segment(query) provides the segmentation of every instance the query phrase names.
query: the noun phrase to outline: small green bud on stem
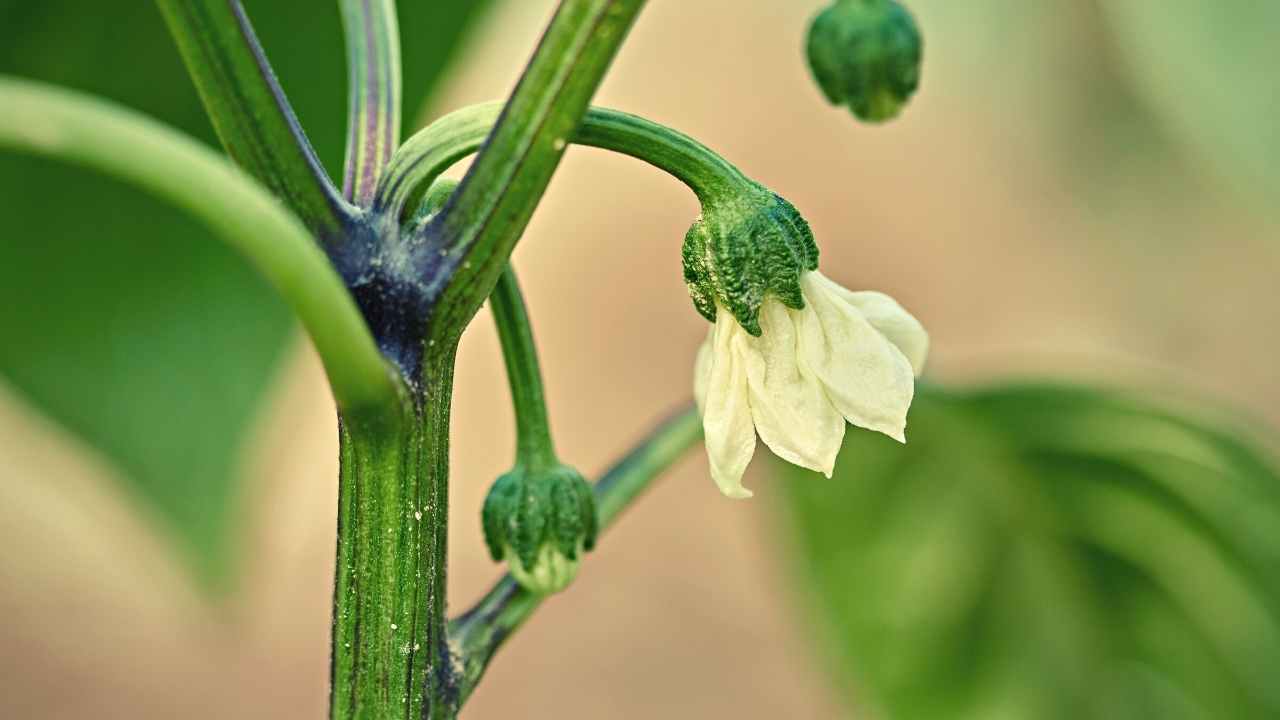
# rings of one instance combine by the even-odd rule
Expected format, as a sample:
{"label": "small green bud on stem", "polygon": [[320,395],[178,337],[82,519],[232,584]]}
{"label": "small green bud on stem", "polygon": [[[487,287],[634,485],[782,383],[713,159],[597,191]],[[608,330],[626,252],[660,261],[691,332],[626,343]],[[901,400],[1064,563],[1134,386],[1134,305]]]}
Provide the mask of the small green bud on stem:
{"label": "small green bud on stem", "polygon": [[916,23],[907,9],[893,0],[838,0],[815,17],[809,29],[807,47],[808,60],[817,83],[832,104],[848,106],[856,117],[868,122],[884,122],[896,116],[918,87],[922,54],[922,39]]}
{"label": "small green bud on stem", "polygon": [[598,526],[595,502],[590,486],[576,470],[561,463],[546,467],[532,467],[519,463],[515,468],[498,479],[490,491],[484,504],[482,516],[485,539],[494,561],[507,561],[513,578],[531,592],[543,595],[559,592],[569,585],[576,575],[582,551],[593,549]]}

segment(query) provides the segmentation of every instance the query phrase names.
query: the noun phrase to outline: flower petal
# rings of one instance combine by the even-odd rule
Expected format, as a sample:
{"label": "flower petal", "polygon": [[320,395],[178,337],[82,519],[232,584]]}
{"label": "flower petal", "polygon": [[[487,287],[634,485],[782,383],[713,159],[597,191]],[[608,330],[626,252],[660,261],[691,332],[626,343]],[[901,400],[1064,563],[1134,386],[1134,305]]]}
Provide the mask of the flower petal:
{"label": "flower petal", "polygon": [[865,318],[860,310],[835,289],[839,287],[815,271],[801,279],[805,289],[806,309],[794,312],[799,337],[800,353],[808,367],[823,383],[828,397],[842,415],[855,425],[881,432],[905,443],[906,416],[914,394],[914,374],[912,364],[901,350]]}
{"label": "flower petal", "polygon": [[789,311],[777,298],[769,297],[762,305],[760,314],[761,336],[757,338],[743,333],[739,336],[740,357],[744,358],[750,393],[752,417],[761,439],[783,460],[830,476],[842,441],[845,428],[844,419],[825,393],[821,382],[798,357],[798,334],[792,317],[797,311]]}
{"label": "flower petal", "polygon": [[712,368],[715,331],[715,326],[713,325],[704,341],[699,347],[696,357],[694,371],[694,399],[700,414],[705,414],[706,399]]}
{"label": "flower petal", "polygon": [[816,272],[816,281],[824,285],[858,309],[866,319],[908,358],[917,377],[922,374],[929,348],[929,336],[920,322],[891,297],[883,293],[872,291],[850,291]]}
{"label": "flower petal", "polygon": [[753,426],[745,370],[740,359],[733,350],[733,341],[737,335],[747,336],[730,313],[720,308],[716,325],[699,356],[697,372],[702,380],[695,380],[695,395],[700,394],[706,445],[712,477],[723,493],[732,498],[748,498],[753,494],[742,486],[741,480],[754,453],[756,438]]}

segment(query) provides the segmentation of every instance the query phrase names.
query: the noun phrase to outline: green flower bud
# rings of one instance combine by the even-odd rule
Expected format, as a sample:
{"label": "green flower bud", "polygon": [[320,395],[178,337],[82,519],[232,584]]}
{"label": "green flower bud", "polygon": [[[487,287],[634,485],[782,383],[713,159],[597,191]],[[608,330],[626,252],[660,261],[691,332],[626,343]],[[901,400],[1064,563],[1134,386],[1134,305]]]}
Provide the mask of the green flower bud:
{"label": "green flower bud", "polygon": [[832,104],[847,105],[858,118],[871,122],[881,122],[894,118],[918,87],[922,54],[922,39],[911,13],[894,0],[838,0],[815,18],[809,29],[807,50],[811,70],[819,86]]}
{"label": "green flower bud", "polygon": [[514,469],[498,479],[487,496],[482,514],[485,539],[494,561],[507,561],[512,576],[526,589],[539,594],[550,594],[565,589],[576,575],[581,554],[593,548],[597,532],[596,510],[591,487],[575,469],[562,465],[533,470],[518,464]]}
{"label": "green flower bud", "polygon": [[772,293],[789,307],[800,310],[805,306],[799,277],[818,267],[818,250],[808,223],[789,202],[760,185],[752,183],[742,192],[720,195],[704,202],[703,213],[687,233],[683,247],[684,276],[696,309],[711,322],[715,322],[718,306],[727,309],[748,333],[760,336],[759,311],[766,294]]}

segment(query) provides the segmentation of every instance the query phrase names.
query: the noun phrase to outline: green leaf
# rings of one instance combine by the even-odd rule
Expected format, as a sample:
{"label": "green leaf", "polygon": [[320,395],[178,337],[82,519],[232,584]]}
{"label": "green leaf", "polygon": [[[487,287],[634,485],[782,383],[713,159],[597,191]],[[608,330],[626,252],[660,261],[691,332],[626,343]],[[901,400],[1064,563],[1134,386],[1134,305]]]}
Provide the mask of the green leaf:
{"label": "green leaf", "polygon": [[1276,72],[1275,28],[1280,27],[1280,3],[1249,0],[1226,0],[1208,3],[1195,0],[1170,0],[1161,3],[1119,2],[1097,4],[1111,22],[1115,46],[1126,59],[1137,89],[1175,132],[1235,186],[1272,207],[1280,194],[1280,76]]}
{"label": "green leaf", "polygon": [[816,612],[814,626],[855,706],[877,708],[884,718],[1273,718],[1280,714],[1280,529],[1280,480],[1269,458],[1227,435],[1127,396],[1067,387],[1019,386],[964,393],[925,388],[912,410],[906,447],[873,433],[850,431],[831,481],[790,467],[782,471],[801,568]]}
{"label": "green leaf", "polygon": [[[0,208],[5,228],[0,245],[0,376],[30,402],[108,458],[206,578],[226,576],[240,453],[293,325],[286,309],[268,287],[199,223],[138,191],[95,174],[43,160],[5,155],[0,156]],[[215,138],[157,9],[149,3],[104,3],[91,0],[0,1],[0,71],[88,90],[137,108],[215,145]],[[247,2],[250,16],[303,123],[331,173],[340,173],[346,122],[344,50],[337,5],[319,10],[304,0]],[[407,112],[415,112],[469,23],[486,3],[457,1],[407,4],[401,11],[405,43],[405,98]]]}

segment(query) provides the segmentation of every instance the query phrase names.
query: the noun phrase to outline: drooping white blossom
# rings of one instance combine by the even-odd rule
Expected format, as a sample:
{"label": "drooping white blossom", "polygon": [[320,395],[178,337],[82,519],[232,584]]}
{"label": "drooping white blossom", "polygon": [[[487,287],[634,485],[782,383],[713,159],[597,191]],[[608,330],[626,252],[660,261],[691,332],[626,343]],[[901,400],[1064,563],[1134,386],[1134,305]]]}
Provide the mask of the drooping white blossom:
{"label": "drooping white blossom", "polygon": [[712,477],[725,495],[741,499],[752,495],[741,483],[759,437],[781,459],[831,476],[847,422],[905,442],[906,417],[914,394],[915,377],[922,371],[928,348],[928,336],[921,324],[893,299],[879,292],[851,292],[813,270],[800,277],[806,307],[797,311],[768,296],[760,307],[760,336],[746,333],[731,313],[720,307],[715,323],[698,354],[695,370],[695,397],[702,414]]}

